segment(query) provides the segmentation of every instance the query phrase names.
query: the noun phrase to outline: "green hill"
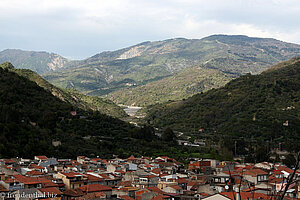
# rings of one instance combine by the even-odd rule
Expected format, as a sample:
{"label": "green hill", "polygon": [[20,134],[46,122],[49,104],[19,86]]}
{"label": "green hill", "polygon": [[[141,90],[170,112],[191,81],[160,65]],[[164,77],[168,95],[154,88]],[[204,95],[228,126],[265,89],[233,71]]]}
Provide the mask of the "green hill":
{"label": "green hill", "polygon": [[[225,86],[218,89],[213,89],[201,94],[195,95],[183,101],[170,102],[149,107],[147,119],[149,123],[153,124],[158,127],[170,127],[176,130],[180,131],[200,137],[209,136],[215,141],[221,137],[230,137],[228,148],[233,148],[232,139],[243,138],[247,140],[251,139],[255,140],[255,144],[266,145],[266,141],[272,142],[270,143],[277,146],[280,141],[284,147],[291,151],[300,150],[300,146],[298,144],[300,140],[300,120],[299,116],[300,110],[300,57],[278,64],[266,71],[258,75],[253,75],[247,74],[229,82]],[[253,143],[251,148],[256,147]]]}
{"label": "green hill", "polygon": [[180,100],[191,96],[197,93],[203,92],[213,88],[217,88],[225,85],[232,77],[221,72],[217,70],[211,69],[206,69],[199,66],[195,66],[184,69],[177,74],[160,80],[148,83],[147,84],[132,88],[121,89],[108,95],[111,100],[119,104],[141,106],[143,107],[158,103],[165,102],[172,100]]}
{"label": "green hill", "polygon": [[61,89],[51,84],[45,80],[39,75],[31,70],[25,69],[17,69],[13,67],[10,63],[3,63],[1,67],[7,68],[11,71],[30,80],[35,82],[38,85],[48,91],[53,95],[66,102],[71,104],[76,107],[86,110],[90,109],[96,111],[100,111],[101,113],[120,118],[123,118],[127,116],[124,110],[111,101],[107,100],[97,97],[87,96],[80,93],[76,91],[72,90]]}
{"label": "green hill", "polygon": [[37,83],[15,73],[13,67],[10,63],[0,64],[0,138],[1,142],[0,147],[0,158],[23,157],[32,157],[36,155],[44,155],[49,156],[74,158],[79,155],[108,157],[112,157],[113,154],[124,158],[130,156],[131,154],[140,156],[143,155],[178,155],[182,152],[180,148],[176,152],[176,144],[170,143],[166,141],[162,141],[154,135],[154,129],[146,126],[139,128],[133,126],[120,120],[101,113],[97,111],[83,110],[75,107],[69,103],[65,102],[54,96],[47,90],[37,84]]}
{"label": "green hill", "polygon": [[57,54],[44,52],[31,51],[27,51],[16,49],[7,49],[0,52],[0,63],[7,62],[9,62],[13,64],[16,68],[29,69],[30,69],[40,74],[47,73],[45,72],[55,71],[64,67],[70,62],[69,60]]}
{"label": "green hill", "polygon": [[104,52],[75,63],[71,66],[57,72],[44,74],[45,78],[52,83],[61,87],[74,88],[84,93],[99,96],[108,94],[130,85],[139,86],[171,76],[188,67],[200,65],[207,69],[214,69],[227,74],[238,76],[250,72],[254,74],[260,73],[275,63],[289,59],[300,54],[300,45],[287,43],[273,39],[261,38],[254,38],[242,36],[214,35],[201,39],[189,39],[179,38],[153,42],[145,42],[134,46],[111,52]]}

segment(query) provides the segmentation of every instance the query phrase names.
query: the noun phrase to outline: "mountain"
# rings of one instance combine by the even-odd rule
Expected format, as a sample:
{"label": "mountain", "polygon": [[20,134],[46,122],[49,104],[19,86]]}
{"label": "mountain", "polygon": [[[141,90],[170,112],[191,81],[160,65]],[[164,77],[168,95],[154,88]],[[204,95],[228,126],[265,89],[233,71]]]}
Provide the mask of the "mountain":
{"label": "mountain", "polygon": [[248,141],[252,138],[254,142],[250,146],[254,147],[258,144],[266,147],[267,141],[274,147],[278,147],[279,142],[290,151],[299,151],[300,147],[299,143],[300,139],[300,120],[299,116],[300,110],[300,56],[276,65],[258,75],[247,74],[229,82],[224,87],[210,90],[202,94],[195,95],[185,100],[155,105],[149,108],[147,119],[149,123],[161,128],[166,127],[170,127],[176,130],[191,134],[197,137],[201,137],[208,136],[217,142],[219,138],[229,137],[228,148],[235,148],[232,144],[234,138],[243,138]]}
{"label": "mountain", "polygon": [[101,96],[131,85],[136,87],[168,77],[175,75],[184,69],[191,66],[200,65],[207,69],[214,69],[229,75],[239,76],[250,72],[254,74],[260,73],[275,63],[289,59],[300,54],[300,45],[293,44],[266,38],[255,38],[244,36],[213,35],[202,39],[190,39],[178,38],[161,41],[149,42],[142,43],[126,48],[110,52],[104,52],[93,56],[82,61],[78,61],[71,66],[57,72],[46,73],[44,77],[52,83],[61,87],[74,88],[87,94]]}
{"label": "mountain", "polygon": [[97,97],[89,96],[84,95],[76,91],[72,90],[61,89],[51,84],[44,79],[39,75],[31,70],[25,69],[18,69],[14,68],[12,64],[7,62],[2,64],[2,67],[7,69],[34,82],[39,86],[50,92],[53,95],[57,97],[61,100],[68,103],[72,104],[74,107],[78,107],[82,109],[86,110],[90,109],[96,111],[115,117],[122,118],[126,117],[127,115],[123,109],[111,101]]}
{"label": "mountain", "polygon": [[200,66],[192,66],[184,69],[178,73],[172,76],[156,81],[148,83],[147,84],[135,87],[129,87],[125,89],[121,89],[117,91],[111,93],[106,97],[119,104],[128,105],[143,106],[141,107],[152,105],[158,103],[166,102],[170,100],[180,100],[191,96],[197,93],[203,92],[213,88],[217,88],[225,85],[228,81],[232,79],[232,76],[226,74],[214,69],[207,69]]}
{"label": "mountain", "polygon": [[65,67],[66,64],[70,62],[69,60],[57,54],[44,52],[30,51],[26,51],[15,49],[7,49],[0,52],[0,63],[6,62],[10,62],[11,63],[17,68],[30,69],[40,74],[47,73],[45,72],[55,71],[64,67]]}
{"label": "mountain", "polygon": [[[154,129],[146,126],[139,128],[131,125],[123,121],[101,113],[97,111],[85,110],[76,107],[56,97],[35,82],[28,79],[14,72],[13,67],[10,63],[0,64],[0,138],[1,142],[0,147],[0,158],[23,157],[32,157],[36,155],[40,155],[75,158],[79,155],[84,155],[92,157],[100,156],[107,158],[117,155],[124,158],[133,155],[146,155],[150,156],[159,154],[172,155],[177,146],[166,141],[161,141],[154,133]],[[176,152],[181,153],[180,146]]]}

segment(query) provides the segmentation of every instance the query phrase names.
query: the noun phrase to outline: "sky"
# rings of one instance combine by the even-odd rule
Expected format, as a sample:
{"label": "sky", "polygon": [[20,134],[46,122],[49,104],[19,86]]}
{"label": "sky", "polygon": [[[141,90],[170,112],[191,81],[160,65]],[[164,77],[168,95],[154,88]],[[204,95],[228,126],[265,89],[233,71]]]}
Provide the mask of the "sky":
{"label": "sky", "polygon": [[259,37],[275,38],[284,41],[300,44],[300,0],[294,0],[0,0],[0,50],[8,49],[17,49],[54,52],[71,59],[83,59],[104,51],[112,51],[146,41],[154,41],[180,37],[192,39],[198,39],[215,34],[244,35]]}

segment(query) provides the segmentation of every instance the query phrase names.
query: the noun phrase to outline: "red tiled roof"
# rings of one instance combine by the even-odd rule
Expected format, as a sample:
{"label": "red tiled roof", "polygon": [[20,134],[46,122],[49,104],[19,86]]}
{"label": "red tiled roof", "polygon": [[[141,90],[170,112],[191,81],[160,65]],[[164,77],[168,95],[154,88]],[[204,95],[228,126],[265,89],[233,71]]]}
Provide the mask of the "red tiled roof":
{"label": "red tiled roof", "polygon": [[134,200],[134,199],[126,195],[123,195],[119,197],[122,199],[127,200]]}
{"label": "red tiled roof", "polygon": [[94,182],[99,182],[105,180],[102,178],[100,178],[96,176],[89,174],[85,174],[88,178],[89,181]]}
{"label": "red tiled roof", "polygon": [[147,187],[147,189],[153,192],[160,193],[158,194],[163,194],[164,192],[160,189],[157,187]]}
{"label": "red tiled roof", "polygon": [[121,186],[126,187],[132,187],[132,182],[130,181],[123,181],[121,182],[116,185],[117,187]]}
{"label": "red tiled roof", "polygon": [[30,177],[26,177],[21,175],[13,175],[15,178],[16,179],[20,182],[24,183],[26,185],[39,184],[39,182],[37,182],[34,178]]}
{"label": "red tiled roof", "polygon": [[37,189],[43,193],[47,194],[48,195],[62,195],[63,193],[56,187],[50,187],[46,188],[43,188]]}
{"label": "red tiled roof", "polygon": [[73,178],[79,176],[84,176],[84,175],[80,173],[70,172],[69,173],[63,172],[58,172],[64,175],[69,178]]}
{"label": "red tiled roof", "polygon": [[128,160],[136,160],[136,159],[133,155],[129,157]]}
{"label": "red tiled roof", "polygon": [[267,175],[269,174],[261,169],[251,169],[249,170],[244,172],[244,175],[252,175],[250,176],[254,177],[258,175]]}
{"label": "red tiled roof", "polygon": [[[243,192],[240,193],[241,197],[240,200],[245,200],[252,199],[252,198],[254,194],[254,199],[261,199],[268,200],[272,199],[272,197],[265,195],[267,194],[259,193]],[[222,192],[224,193],[220,193],[220,194],[229,198],[233,200],[236,199],[236,192]]]}
{"label": "red tiled roof", "polygon": [[102,159],[98,158],[94,158],[92,159],[91,160],[91,161],[96,162],[101,162]]}
{"label": "red tiled roof", "polygon": [[32,164],[30,167],[37,169],[44,169],[44,167],[36,165],[37,164]]}
{"label": "red tiled roof", "polygon": [[64,191],[63,194],[64,196],[79,197],[84,195],[84,193],[80,190],[76,190],[72,189],[70,190]]}
{"label": "red tiled roof", "polygon": [[99,184],[88,184],[90,185],[85,185],[81,187],[77,188],[83,191],[84,192],[96,192],[105,191],[109,191],[113,189],[111,187]]}
{"label": "red tiled roof", "polygon": [[43,175],[45,174],[39,171],[34,170],[30,171],[29,171],[25,174],[31,176],[36,176]]}
{"label": "red tiled roof", "polygon": [[37,158],[41,160],[46,160],[49,159],[45,156],[34,156]]}
{"label": "red tiled roof", "polygon": [[47,187],[58,187],[58,184],[55,183],[48,179],[40,177],[31,177],[42,185],[42,187],[46,188]]}
{"label": "red tiled roof", "polygon": [[167,198],[170,198],[170,196],[164,195],[159,195],[157,196],[152,198],[151,200],[163,200]]}
{"label": "red tiled roof", "polygon": [[112,179],[106,174],[99,174],[102,178],[107,179]]}
{"label": "red tiled roof", "polygon": [[293,170],[285,166],[281,166],[277,167],[277,170],[284,171],[285,171],[291,174],[292,172],[293,174]]}
{"label": "red tiled roof", "polygon": [[176,190],[182,190],[182,188],[181,187],[177,185],[172,185],[174,186],[169,186],[172,188]]}
{"label": "red tiled roof", "polygon": [[284,174],[279,170],[273,170],[273,174]]}
{"label": "red tiled roof", "polygon": [[0,183],[0,192],[8,192],[8,189],[7,189],[2,185]]}
{"label": "red tiled roof", "polygon": [[156,168],[151,171],[152,172],[156,174],[160,174],[161,172],[161,168]]}

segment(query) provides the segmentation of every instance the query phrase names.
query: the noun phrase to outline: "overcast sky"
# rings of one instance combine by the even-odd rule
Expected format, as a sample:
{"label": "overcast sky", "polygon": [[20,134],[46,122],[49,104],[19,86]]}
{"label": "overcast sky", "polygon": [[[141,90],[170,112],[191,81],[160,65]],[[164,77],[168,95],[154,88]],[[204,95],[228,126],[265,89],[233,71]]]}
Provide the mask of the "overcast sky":
{"label": "overcast sky", "polygon": [[57,53],[68,58],[79,59],[85,58],[106,50],[114,50],[136,44],[145,41],[152,41],[180,37],[197,39],[214,34],[240,34],[258,37],[271,37],[281,40],[300,44],[300,0],[294,0],[0,0],[0,50],[11,48],[27,50],[39,50]]}

